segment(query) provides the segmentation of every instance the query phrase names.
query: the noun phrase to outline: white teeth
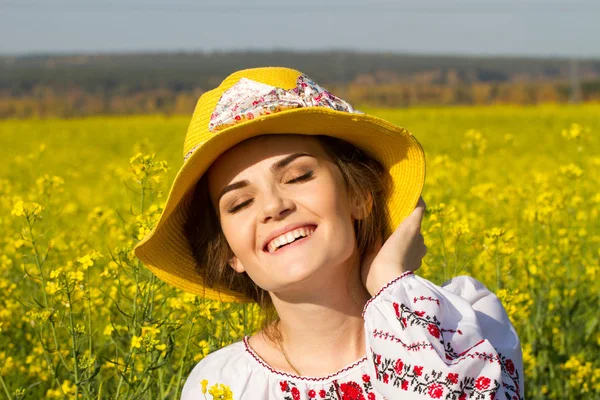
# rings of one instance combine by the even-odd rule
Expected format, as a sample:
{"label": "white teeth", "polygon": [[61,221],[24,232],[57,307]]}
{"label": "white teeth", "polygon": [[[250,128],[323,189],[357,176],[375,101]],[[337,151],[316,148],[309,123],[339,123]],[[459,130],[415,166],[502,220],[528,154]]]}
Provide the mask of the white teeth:
{"label": "white teeth", "polygon": [[272,253],[282,246],[292,242],[297,238],[302,237],[310,236],[314,232],[314,228],[299,228],[281,235],[275,238],[268,243],[267,248],[270,253]]}

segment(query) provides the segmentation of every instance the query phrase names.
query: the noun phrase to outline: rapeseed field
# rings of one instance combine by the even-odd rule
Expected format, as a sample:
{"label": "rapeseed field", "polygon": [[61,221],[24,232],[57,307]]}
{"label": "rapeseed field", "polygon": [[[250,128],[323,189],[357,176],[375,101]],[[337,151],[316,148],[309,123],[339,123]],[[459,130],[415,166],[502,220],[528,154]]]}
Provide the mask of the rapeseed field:
{"label": "rapeseed field", "polygon": [[[5,120],[0,123],[0,396],[9,399],[176,399],[192,366],[210,352],[252,333],[260,324],[257,306],[224,304],[206,300],[167,287],[140,264],[131,250],[157,220],[174,176],[182,162],[182,145],[190,116],[133,116],[54,120]],[[523,342],[526,399],[600,399],[600,218],[600,104],[562,106],[459,108],[415,108],[400,110],[366,110],[407,128],[422,142],[427,158],[427,176],[423,196],[428,208],[422,227],[429,251],[418,273],[438,284],[458,274],[471,274],[500,296]],[[231,398],[227,389],[205,382],[207,398]]]}

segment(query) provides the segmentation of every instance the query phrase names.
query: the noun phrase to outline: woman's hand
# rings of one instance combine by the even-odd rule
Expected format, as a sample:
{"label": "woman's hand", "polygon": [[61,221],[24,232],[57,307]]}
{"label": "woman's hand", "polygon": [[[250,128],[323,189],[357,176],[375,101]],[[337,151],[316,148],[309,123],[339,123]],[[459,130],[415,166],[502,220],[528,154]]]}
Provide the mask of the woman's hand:
{"label": "woman's hand", "polygon": [[363,283],[368,291],[372,296],[378,293],[383,286],[404,272],[417,270],[420,266],[422,259],[428,251],[420,231],[422,220],[426,206],[424,201],[421,197],[414,211],[405,218],[399,226],[386,241],[382,246],[381,237],[372,250],[363,260],[361,264],[361,275]]}

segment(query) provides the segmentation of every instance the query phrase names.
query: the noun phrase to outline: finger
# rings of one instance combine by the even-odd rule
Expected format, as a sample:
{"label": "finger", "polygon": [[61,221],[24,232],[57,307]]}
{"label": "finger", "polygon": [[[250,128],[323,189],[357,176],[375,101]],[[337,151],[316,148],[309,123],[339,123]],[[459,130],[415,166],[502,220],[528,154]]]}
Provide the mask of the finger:
{"label": "finger", "polygon": [[424,211],[426,208],[426,204],[423,199],[421,195],[417,204],[417,207],[422,206]]}
{"label": "finger", "polygon": [[420,230],[421,222],[422,222],[426,206],[424,201],[421,196],[414,210],[406,218],[407,222],[412,225],[413,223],[417,230]]}
{"label": "finger", "polygon": [[422,219],[425,212],[426,206],[426,204],[421,196],[419,199],[415,209],[419,214],[419,217]]}

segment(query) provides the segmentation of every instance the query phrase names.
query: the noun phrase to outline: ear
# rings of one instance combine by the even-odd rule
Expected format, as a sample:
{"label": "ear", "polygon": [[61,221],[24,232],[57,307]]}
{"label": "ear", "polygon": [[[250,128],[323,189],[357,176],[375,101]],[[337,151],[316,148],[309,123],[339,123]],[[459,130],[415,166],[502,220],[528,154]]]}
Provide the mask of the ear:
{"label": "ear", "polygon": [[367,193],[366,197],[361,198],[358,196],[353,196],[353,199],[351,200],[352,216],[354,219],[359,220],[365,219],[371,212],[373,204],[373,198],[371,193]]}
{"label": "ear", "polygon": [[236,256],[232,256],[228,261],[229,266],[234,270],[239,273],[241,273],[245,272],[245,269],[243,265]]}

